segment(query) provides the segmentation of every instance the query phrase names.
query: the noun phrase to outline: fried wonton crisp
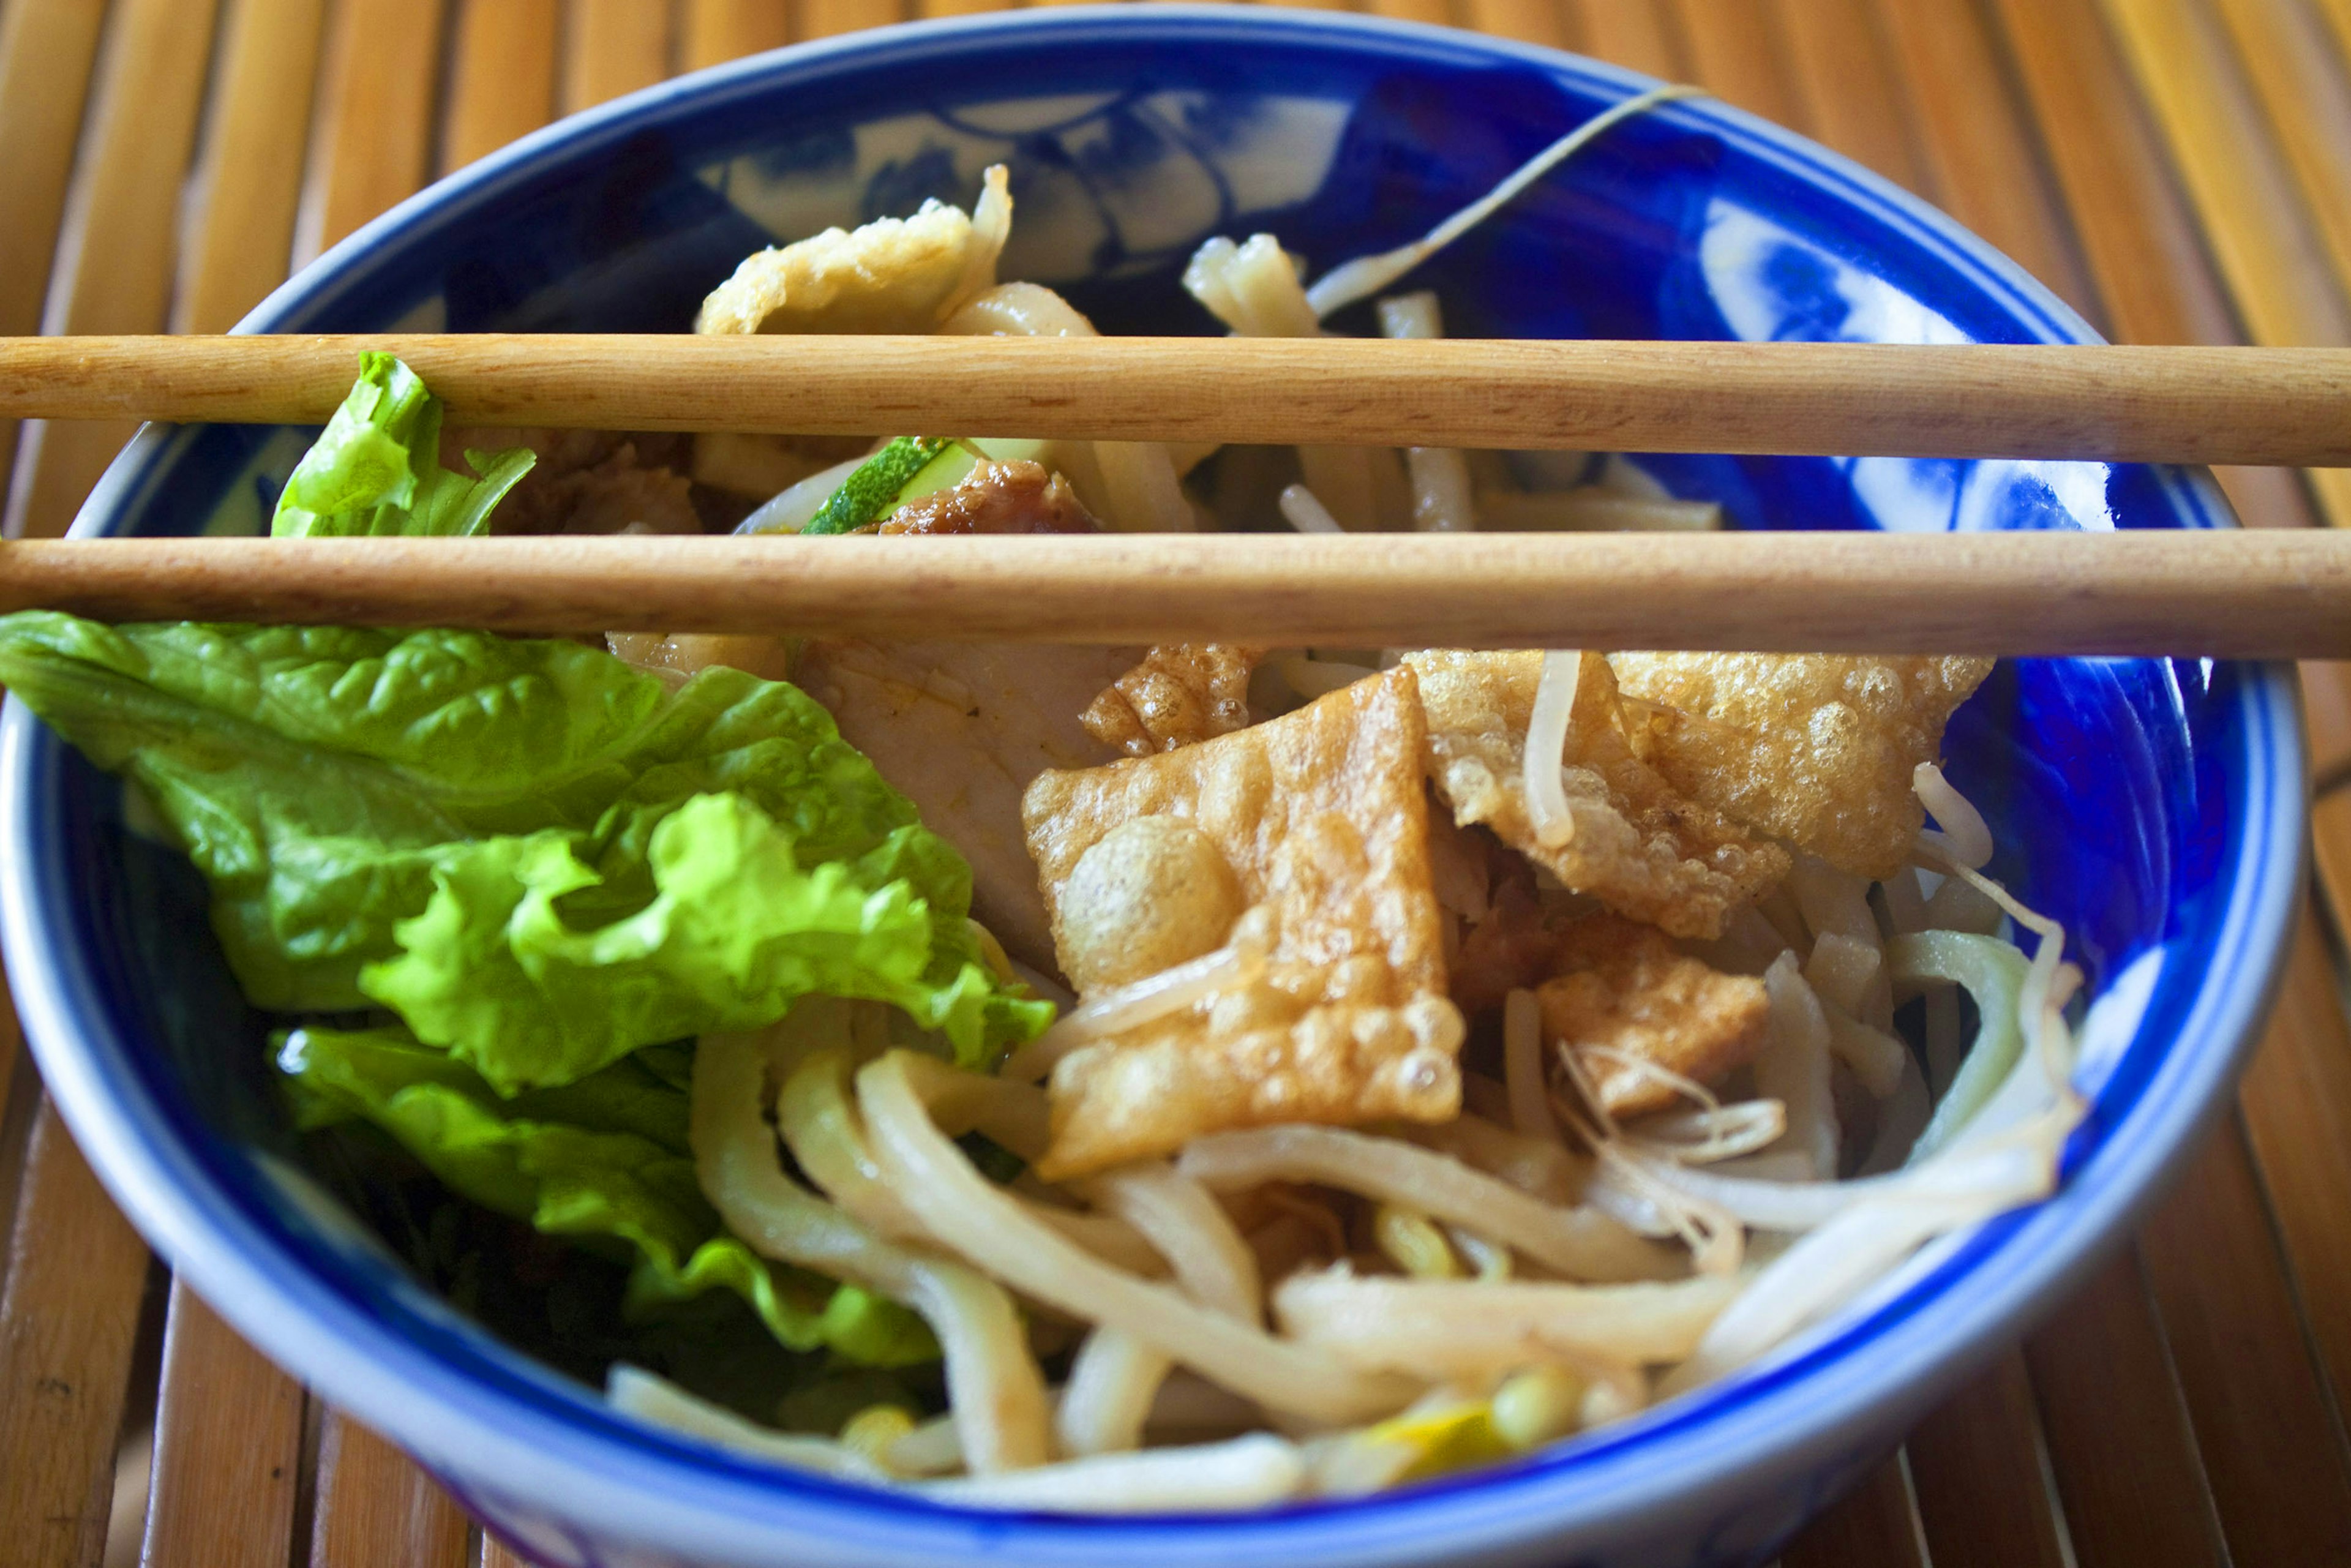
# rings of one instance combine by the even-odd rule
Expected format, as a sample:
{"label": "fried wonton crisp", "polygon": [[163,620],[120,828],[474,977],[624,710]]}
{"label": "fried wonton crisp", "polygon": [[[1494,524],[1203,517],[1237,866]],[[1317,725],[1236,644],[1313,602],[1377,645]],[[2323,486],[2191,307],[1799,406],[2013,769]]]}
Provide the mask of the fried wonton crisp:
{"label": "fried wonton crisp", "polygon": [[[1418,765],[1426,737],[1414,675],[1401,671],[1353,685],[1279,719],[1165,753],[1039,777],[1023,800],[1028,833],[1064,969],[1081,981],[1127,985],[1148,970],[1219,948],[1244,922],[1271,935],[1270,957],[1255,978],[1225,987],[1211,999],[1081,1046],[1058,1062],[1050,1082],[1053,1141],[1036,1169],[1048,1181],[1175,1150],[1198,1134],[1280,1123],[1350,1124],[1393,1118],[1437,1122],[1458,1113],[1462,1019],[1447,998]],[[1232,878],[1228,888],[1205,862],[1208,851]],[[1176,911],[1197,929],[1173,931]],[[1133,828],[1159,818],[1186,825]]]}
{"label": "fried wonton crisp", "polygon": [[930,200],[910,218],[879,218],[851,232],[833,227],[793,244],[764,250],[747,258],[704,302],[694,324],[697,333],[926,333],[935,329],[964,303],[994,284],[997,260],[1008,235],[1011,214],[1007,169],[999,164],[986,171],[984,189],[973,213]]}
{"label": "fried wonton crisp", "polygon": [[1417,673],[1427,722],[1427,770],[1459,824],[1481,823],[1573,890],[1592,894],[1614,910],[1685,937],[1718,936],[1729,912],[1751,901],[1786,874],[1790,863],[1783,849],[1757,840],[1721,814],[1689,799],[1635,755],[1624,730],[1616,685],[1604,658],[1584,655],[1563,755],[1563,786],[1574,831],[1564,842],[1545,843],[1536,834],[1524,788],[1525,743],[1544,664],[1541,652],[1426,652],[1406,654],[1405,664]]}
{"label": "fried wonton crisp", "polygon": [[1101,741],[1135,757],[1173,750],[1245,727],[1250,720],[1248,698],[1249,683],[1263,650],[1218,644],[1155,645],[1144,659],[1102,693],[1080,720]]}
{"label": "fried wonton crisp", "polygon": [[1992,669],[1990,658],[1634,652],[1610,657],[1624,693],[1669,710],[1635,730],[1642,755],[1680,791],[1758,831],[1785,839],[1844,870],[1876,880],[1890,875],[1907,860],[1925,816],[1911,786],[1917,766],[1938,759],[1946,722]]}
{"label": "fried wonton crisp", "polygon": [[1537,988],[1545,1040],[1564,1042],[1593,1085],[1603,1109],[1620,1120],[1672,1108],[1681,1098],[1668,1081],[1644,1064],[1708,1085],[1750,1060],[1764,1043],[1770,1009],[1765,987],[1759,979],[1719,972],[1697,958],[1682,955],[1655,928],[1603,914],[1576,922],[1564,932],[1558,960],[1563,971]]}

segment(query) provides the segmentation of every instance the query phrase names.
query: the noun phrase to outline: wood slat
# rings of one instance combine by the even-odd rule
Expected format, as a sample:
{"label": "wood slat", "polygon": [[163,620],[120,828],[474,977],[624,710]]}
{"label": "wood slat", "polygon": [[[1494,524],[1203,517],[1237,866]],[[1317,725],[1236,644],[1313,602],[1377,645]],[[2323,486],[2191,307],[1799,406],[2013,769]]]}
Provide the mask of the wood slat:
{"label": "wood slat", "polygon": [[[215,9],[214,0],[120,0],[99,64],[92,122],[80,153],[44,319],[44,330],[68,333],[158,331],[168,323],[176,251],[179,190],[189,166],[203,99]],[[62,535],[90,487],[135,426],[112,421],[87,423],[28,423],[23,434],[7,530],[22,537]]]}
{"label": "wood slat", "polygon": [[1593,55],[1625,68],[1669,80],[1685,79],[1690,72],[1681,42],[1662,0],[1569,0],[1569,14],[1584,49]]}
{"label": "wood slat", "polygon": [[147,1249],[99,1186],[52,1107],[44,1103],[33,1129],[0,1306],[0,1568],[94,1568],[99,1560],[112,1490],[113,1463],[148,1262]]}
{"label": "wood slat", "polygon": [[796,40],[823,37],[904,21],[911,15],[900,0],[799,0],[791,35]]}
{"label": "wood slat", "polygon": [[1728,103],[1802,132],[1809,131],[1809,116],[1796,96],[1773,10],[1750,0],[1675,0],[1692,78]]}
{"label": "wood slat", "polygon": [[[2158,140],[2093,0],[1998,0],[1999,12],[2104,312],[2105,327],[2117,340],[2140,343],[2236,342],[2242,339],[2230,303],[2210,266]],[[2240,516],[2251,526],[2304,526],[2316,520],[2298,476],[2285,469],[2222,468],[2216,474]]]}
{"label": "wood slat", "polygon": [[[2240,341],[2237,323],[2115,43],[2092,0],[1999,0],[2000,16],[2113,335],[2129,343]],[[2304,676],[2311,724],[2314,776],[2323,779],[2351,764],[2351,669],[2312,664]],[[2217,475],[2240,517],[2251,526],[2306,527],[2319,519],[2296,476],[2283,469],[2227,468]],[[2351,862],[2351,840],[2320,858],[2322,875]],[[2351,882],[2328,881],[2336,909],[2351,911]]]}
{"label": "wood slat", "polygon": [[2141,1251],[2231,1556],[2243,1563],[2351,1562],[2351,1453],[2312,1359],[2241,1125],[2231,1116],[2179,1174],[2178,1187],[2140,1232]]}
{"label": "wood slat", "polygon": [[[2244,1119],[2267,1197],[2294,1267],[2298,1309],[2332,1387],[2337,1411],[2351,1407],[2351,1032],[2334,956],[2315,913],[2306,909],[2297,930],[2278,1007],[2242,1086]],[[2351,796],[2336,795],[2329,809],[2351,811]]]}
{"label": "wood slat", "polygon": [[[0,234],[8,237],[0,249],[0,334],[23,335],[37,330],[105,15],[103,4],[14,4],[0,6]],[[17,439],[16,421],[0,421],[0,509],[5,509]]]}
{"label": "wood slat", "polygon": [[547,124],[555,115],[560,9],[558,0],[458,0],[447,106],[439,162],[444,172],[465,165]]}
{"label": "wood slat", "polygon": [[787,44],[791,39],[789,0],[684,0],[682,37],[682,68],[691,71]]}
{"label": "wood slat", "polygon": [[1873,1470],[1854,1492],[1829,1508],[1782,1551],[1780,1568],[1926,1568],[1927,1558],[1907,1480],[1899,1454]]}
{"label": "wood slat", "polygon": [[2011,87],[1996,41],[1975,6],[1949,0],[1879,0],[1899,79],[1917,116],[1934,200],[2087,316],[2096,319],[2089,291],[2026,120]]}
{"label": "wood slat", "polygon": [[326,8],[325,0],[227,0],[197,172],[171,329],[208,334],[225,331],[286,277],[290,260]]}
{"label": "wood slat", "polygon": [[2339,52],[2347,64],[2351,64],[2351,0],[2315,0],[2322,16],[2328,24]]}
{"label": "wood slat", "polygon": [[2339,899],[2337,890],[2351,887],[2351,789],[2339,783],[2336,788],[2313,803],[2313,855],[2321,886],[2325,890],[2328,905],[2336,931],[2346,930],[2345,905]]}
{"label": "wood slat", "polygon": [[2351,283],[2351,80],[2318,18],[2296,0],[2212,0],[2292,176],[2331,260],[2337,282]]}
{"label": "wood slat", "polygon": [[2314,663],[2302,665],[2301,674],[2314,788],[2323,792],[2351,780],[2351,665],[2335,663]]}
{"label": "wood slat", "polygon": [[1465,18],[1468,26],[1479,31],[1552,47],[1572,47],[1574,42],[1561,0],[1465,0]]}
{"label": "wood slat", "polygon": [[2094,0],[1998,0],[1998,9],[2026,93],[2113,338],[2133,343],[2223,343],[2240,340],[2233,314],[2206,260],[2194,224]]}
{"label": "wood slat", "polygon": [[1788,70],[1813,134],[1827,145],[1913,191],[1923,189],[1924,173],[1914,130],[1895,78],[1889,48],[1872,0],[1775,0],[1771,21],[1784,43]]}
{"label": "wood slat", "polygon": [[[2104,10],[2140,91],[2149,104],[2251,340],[2264,344],[2339,344],[2351,340],[2351,304],[2330,278],[2323,248],[2214,19],[2190,0],[2103,0]],[[2314,470],[2308,478],[2328,522],[2351,526],[2351,471]]]}
{"label": "wood slat", "polygon": [[2080,1568],[2223,1568],[2227,1563],[2203,1463],[2136,1253],[2126,1249],[2103,1267],[2024,1346],[2069,1541]]}
{"label": "wood slat", "polygon": [[445,0],[336,0],[329,25],[324,71],[296,239],[295,260],[298,267],[422,186],[431,169]]}
{"label": "wood slat", "polygon": [[668,0],[568,0],[564,19],[564,64],[561,90],[561,110],[569,114],[664,80],[669,71],[674,38],[674,15]]}
{"label": "wood slat", "polygon": [[289,1561],[302,1444],[304,1397],[301,1388],[244,1342],[183,1281],[172,1284],[141,1568],[284,1568]]}
{"label": "wood slat", "polygon": [[1449,0],[1368,0],[1364,8],[1375,15],[1398,19],[1441,25],[1450,24],[1453,20]]}
{"label": "wood slat", "polygon": [[1907,1445],[1909,1478],[1932,1563],[2000,1564],[2003,1568],[2065,1568],[2068,1544],[2052,1505],[2032,1384],[2021,1351],[2011,1351],[1912,1432]]}
{"label": "wood slat", "polygon": [[309,1568],[469,1568],[469,1527],[465,1515],[414,1462],[371,1430],[331,1410],[324,1418],[319,1441],[314,1524],[308,1555]]}

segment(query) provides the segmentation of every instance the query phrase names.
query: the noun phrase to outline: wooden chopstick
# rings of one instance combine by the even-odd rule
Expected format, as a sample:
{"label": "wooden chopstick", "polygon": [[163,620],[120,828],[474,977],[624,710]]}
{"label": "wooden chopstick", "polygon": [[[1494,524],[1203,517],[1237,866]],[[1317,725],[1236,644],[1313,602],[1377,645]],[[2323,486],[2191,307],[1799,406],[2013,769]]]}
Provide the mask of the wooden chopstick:
{"label": "wooden chopstick", "polygon": [[0,609],[51,607],[114,621],[182,619],[483,627],[506,632],[689,631],[1117,644],[1216,641],[1261,645],[1652,648],[2029,654],[2089,653],[2335,658],[2351,656],[2351,534],[2300,531],[1881,535],[1869,533],[1112,536],[888,538],[558,537],[464,539],[141,539],[0,543]]}
{"label": "wooden chopstick", "polygon": [[0,340],[0,417],[285,423],[322,422],[349,390],[361,348],[381,348],[408,360],[465,423],[594,428],[1574,449],[2351,465],[2351,350],[2177,347],[1936,346],[1610,341],[494,335],[348,337],[85,337]]}

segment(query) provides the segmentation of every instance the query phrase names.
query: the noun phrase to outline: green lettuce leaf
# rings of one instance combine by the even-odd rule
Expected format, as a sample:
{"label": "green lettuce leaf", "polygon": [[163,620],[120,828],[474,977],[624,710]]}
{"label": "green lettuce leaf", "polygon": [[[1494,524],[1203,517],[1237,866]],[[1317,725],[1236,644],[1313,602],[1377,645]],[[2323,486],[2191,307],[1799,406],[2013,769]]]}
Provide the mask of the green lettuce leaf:
{"label": "green lettuce leaf", "polygon": [[[948,1036],[959,1059],[977,1063],[1042,1028],[1048,1011],[993,981],[968,927],[969,869],[796,687],[713,666],[676,688],[601,651],[564,641],[514,641],[467,632],[172,625],[108,627],[44,612],[0,617],[0,681],[98,764],[137,780],[214,887],[214,925],[250,1000],[272,1011],[343,1011],[397,996],[418,1007],[417,1033],[456,1051],[503,1091],[575,1079],[638,1047],[696,1033],[716,1010],[737,1028],[779,1017],[799,976],[861,996],[895,1001]],[[672,840],[662,863],[680,892],[663,903],[654,841],[666,819],[692,800],[729,796]],[[688,884],[725,897],[740,942],[676,907]],[[552,1002],[557,977],[629,998],[617,1011]],[[778,946],[797,925],[814,946],[789,964]],[[855,903],[858,939],[842,946],[837,906]],[[749,874],[789,862],[791,876]]]}
{"label": "green lettuce leaf", "polygon": [[778,1341],[796,1352],[830,1349],[861,1364],[900,1367],[935,1359],[936,1343],[919,1317],[883,1297],[768,1262],[722,1228],[699,1190],[686,1141],[687,1095],[645,1065],[628,1058],[565,1086],[505,1099],[464,1064],[393,1030],[348,1031],[310,1028],[279,1037],[277,1060],[305,1130],[360,1118],[387,1132],[454,1191],[479,1205],[583,1245],[622,1245],[633,1259],[623,1310],[639,1320],[714,1291],[729,1291],[748,1303]]}
{"label": "green lettuce leaf", "polygon": [[[935,977],[931,915],[906,876],[862,880],[850,862],[822,862],[802,870],[790,836],[741,794],[698,795],[662,821],[649,840],[653,900],[611,923],[582,930],[562,912],[565,898],[601,886],[597,873],[577,857],[575,836],[551,831],[464,845],[434,870],[434,894],[423,913],[395,929],[403,952],[362,971],[361,989],[400,1014],[424,1041],[455,1049],[501,1089],[569,1081],[652,1040],[758,1027],[778,1019],[799,996],[820,995],[893,1002],[922,1026],[946,1034],[959,1058],[978,1059],[1014,1032],[1019,1017],[975,957]],[[906,827],[893,840],[923,833]]]}
{"label": "green lettuce leaf", "polygon": [[408,366],[388,353],[362,352],[358,382],[287,480],[272,519],[272,537],[392,536],[471,536],[486,531],[492,508],[535,464],[535,455],[525,446],[493,455],[468,450],[465,456],[482,477],[470,478],[444,468],[438,459],[444,405]]}

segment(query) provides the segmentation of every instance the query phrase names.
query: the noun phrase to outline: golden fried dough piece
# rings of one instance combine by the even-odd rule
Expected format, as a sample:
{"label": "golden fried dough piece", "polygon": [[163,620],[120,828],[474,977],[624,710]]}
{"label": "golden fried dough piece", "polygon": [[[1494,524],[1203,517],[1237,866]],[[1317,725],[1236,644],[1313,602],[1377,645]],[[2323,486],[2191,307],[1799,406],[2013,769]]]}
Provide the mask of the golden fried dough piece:
{"label": "golden fried dough piece", "polygon": [[967,300],[994,284],[997,258],[1008,235],[1011,208],[1006,168],[998,164],[986,171],[984,190],[972,214],[930,200],[911,218],[881,218],[849,232],[834,227],[793,244],[755,253],[704,300],[694,327],[696,333],[928,333]]}
{"label": "golden fried dough piece", "polygon": [[1428,650],[1405,655],[1405,664],[1418,673],[1428,732],[1427,770],[1459,824],[1480,822],[1573,890],[1594,895],[1614,910],[1686,937],[1718,936],[1729,912],[1757,897],[1787,873],[1789,858],[1778,845],[1759,841],[1721,814],[1685,797],[1635,755],[1624,731],[1615,684],[1604,658],[1584,655],[1564,756],[1563,785],[1575,831],[1565,844],[1545,845],[1534,834],[1524,788],[1524,745],[1544,663],[1540,652],[1468,653]]}
{"label": "golden fried dough piece", "polygon": [[1636,736],[1642,755],[1682,792],[1752,828],[1787,840],[1844,870],[1875,880],[1890,875],[1905,862],[1925,818],[1911,784],[1917,765],[1937,760],[1947,720],[1990,673],[1993,661],[1980,658],[1667,653],[1612,654],[1610,661],[1625,694],[1670,709]]}
{"label": "golden fried dough piece", "polygon": [[981,463],[956,485],[908,503],[879,524],[876,532],[884,535],[1017,535],[1093,533],[1099,526],[1080,502],[1066,479],[1031,460]]}
{"label": "golden fried dough piece", "polygon": [[1635,1063],[1646,1062],[1708,1085],[1754,1057],[1764,1042],[1770,1008],[1764,985],[1758,978],[1725,974],[1677,951],[1657,929],[1605,914],[1584,917],[1565,930],[1558,956],[1566,970],[1537,989],[1545,1040],[1564,1041],[1593,1082],[1604,1110],[1621,1120],[1672,1108],[1681,1098],[1670,1086]]}
{"label": "golden fried dough piece", "polygon": [[1132,756],[1144,757],[1198,743],[1249,726],[1248,687],[1264,649],[1188,643],[1154,645],[1144,660],[1102,691],[1079,720],[1094,737]]}
{"label": "golden fried dough piece", "polygon": [[[1102,884],[1137,908],[1157,902],[1197,912],[1198,932],[1136,932],[1160,955],[1208,952],[1228,940],[1236,904],[1275,933],[1270,962],[1259,981],[1226,989],[1213,1001],[1081,1047],[1058,1063],[1050,1082],[1053,1142],[1037,1169],[1049,1181],[1173,1150],[1203,1133],[1287,1122],[1348,1124],[1394,1118],[1437,1122],[1458,1113],[1461,1017],[1446,997],[1440,932],[1428,859],[1426,800],[1417,769],[1426,737],[1413,675],[1404,671],[1353,685],[1281,718],[1167,753],[1039,777],[1023,801],[1029,842],[1064,961],[1091,975],[1130,977],[1100,915],[1115,899],[1086,889]],[[1234,894],[1202,894],[1201,844],[1213,846],[1233,876]],[[1112,838],[1127,823],[1173,817],[1197,831]],[[1140,869],[1102,866],[1096,849],[1145,862]]]}

